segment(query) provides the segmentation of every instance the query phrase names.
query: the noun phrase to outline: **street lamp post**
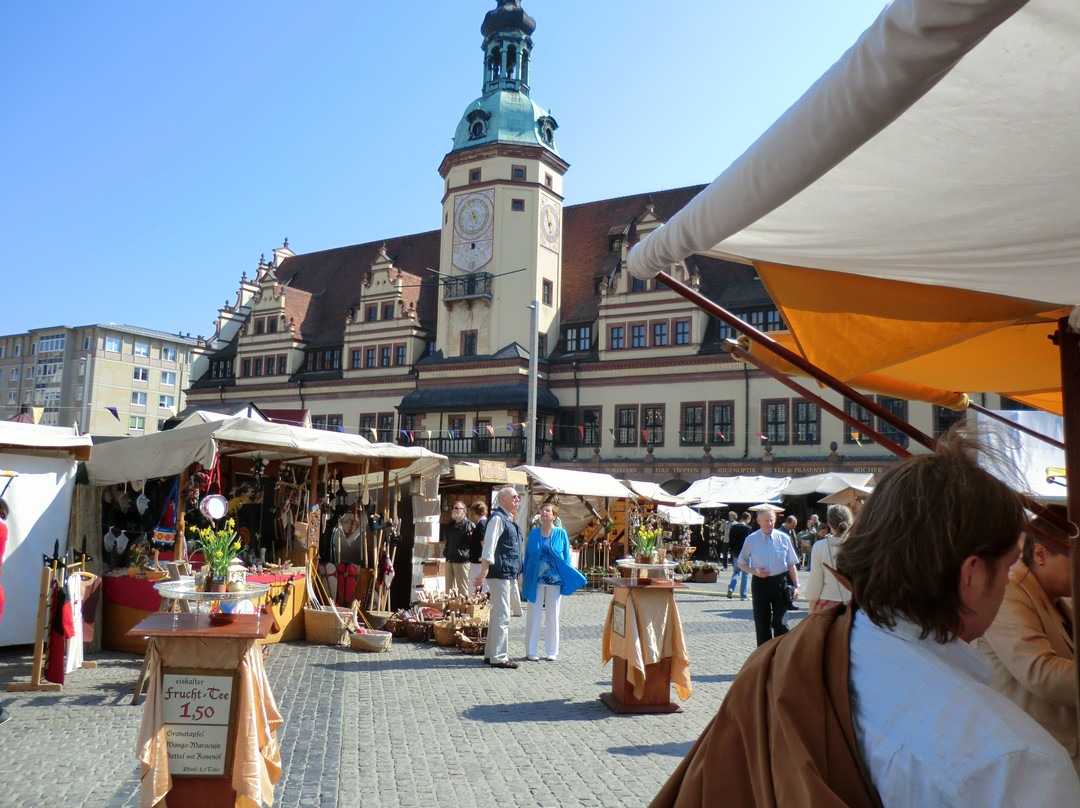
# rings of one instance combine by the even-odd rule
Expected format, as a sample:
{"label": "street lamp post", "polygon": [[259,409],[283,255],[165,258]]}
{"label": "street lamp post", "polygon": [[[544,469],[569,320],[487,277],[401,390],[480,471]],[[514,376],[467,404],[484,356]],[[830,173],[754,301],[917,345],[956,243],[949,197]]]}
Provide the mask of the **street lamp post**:
{"label": "street lamp post", "polygon": [[536,461],[537,435],[537,398],[539,341],[538,322],[539,303],[535,300],[527,307],[531,312],[530,339],[530,352],[528,386],[528,409],[527,420],[528,424],[526,461],[528,465],[535,465]]}

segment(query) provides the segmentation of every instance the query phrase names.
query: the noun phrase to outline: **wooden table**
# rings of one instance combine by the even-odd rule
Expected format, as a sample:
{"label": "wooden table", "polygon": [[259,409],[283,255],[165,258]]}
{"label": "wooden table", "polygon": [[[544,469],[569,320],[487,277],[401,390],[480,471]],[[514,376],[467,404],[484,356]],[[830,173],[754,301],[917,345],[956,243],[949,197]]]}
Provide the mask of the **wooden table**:
{"label": "wooden table", "polygon": [[689,658],[685,648],[681,623],[674,597],[674,589],[685,588],[684,584],[664,579],[604,578],[603,582],[613,587],[613,596],[603,631],[602,648],[603,663],[613,658],[612,692],[601,694],[600,699],[616,713],[664,713],[681,712],[682,708],[670,700],[670,689],[673,682],[682,701],[692,695],[688,671]]}
{"label": "wooden table", "polygon": [[233,615],[229,622],[220,622],[205,614],[179,613],[154,613],[130,630],[129,635],[151,638],[148,671],[150,684],[140,729],[137,756],[142,764],[141,805],[147,808],[162,801],[169,808],[232,808],[239,792],[259,803],[273,800],[273,785],[280,771],[280,758],[275,735],[282,722],[267,679],[258,641],[268,636],[273,619],[266,615]]}

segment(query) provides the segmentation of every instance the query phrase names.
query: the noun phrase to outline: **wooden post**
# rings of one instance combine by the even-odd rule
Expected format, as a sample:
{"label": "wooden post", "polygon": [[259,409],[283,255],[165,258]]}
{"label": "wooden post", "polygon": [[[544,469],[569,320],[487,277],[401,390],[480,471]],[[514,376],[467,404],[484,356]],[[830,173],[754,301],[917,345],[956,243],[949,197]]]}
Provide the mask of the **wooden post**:
{"label": "wooden post", "polygon": [[49,566],[42,568],[36,627],[33,663],[30,683],[11,683],[6,688],[8,692],[35,691],[62,691],[63,684],[42,681],[41,674],[45,649],[45,632],[49,630],[48,621],[48,600],[53,572]]}
{"label": "wooden post", "polygon": [[[1061,318],[1056,336],[1061,359],[1061,370],[1066,476],[1067,485],[1066,492],[1068,516],[1073,525],[1080,524],[1080,336],[1069,327],[1068,318]],[[1073,534],[1070,549],[1072,596],[1074,605],[1080,601],[1080,542]],[[1080,647],[1080,621],[1074,619],[1072,628],[1074,647]],[[1080,668],[1077,672],[1077,691],[1080,696]]]}

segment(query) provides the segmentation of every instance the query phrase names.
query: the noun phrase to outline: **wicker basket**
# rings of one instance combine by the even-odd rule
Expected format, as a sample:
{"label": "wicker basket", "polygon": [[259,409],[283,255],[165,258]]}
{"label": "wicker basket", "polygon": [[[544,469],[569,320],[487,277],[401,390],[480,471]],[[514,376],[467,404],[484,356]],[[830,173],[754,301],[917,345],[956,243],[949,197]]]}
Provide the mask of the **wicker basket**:
{"label": "wicker basket", "polygon": [[458,625],[456,620],[442,620],[433,622],[433,635],[436,642],[439,646],[451,646],[456,645],[457,641],[456,637]]}
{"label": "wicker basket", "polygon": [[379,611],[371,610],[364,613],[372,629],[377,630],[381,630],[385,629],[387,623],[393,615],[393,612],[385,611]]}
{"label": "wicker basket", "polygon": [[336,614],[328,610],[319,610],[305,607],[304,611],[306,640],[310,643],[332,645],[347,645],[349,640],[349,630],[343,623],[345,616],[348,612],[342,609],[338,609]]}
{"label": "wicker basket", "polygon": [[350,633],[350,644],[353,650],[368,652],[383,652],[389,650],[392,640],[392,636],[390,632],[384,631],[366,631],[362,632],[354,632]]}
{"label": "wicker basket", "polygon": [[483,653],[486,645],[486,635],[475,639],[467,636],[461,632],[457,632],[456,637],[458,646],[464,654],[477,655]]}
{"label": "wicker basket", "polygon": [[403,619],[396,617],[391,617],[386,622],[384,629],[390,632],[395,639],[404,639],[406,635],[405,630],[406,623]]}
{"label": "wicker basket", "polygon": [[405,624],[405,635],[408,640],[412,642],[426,642],[432,638],[433,630],[433,622],[407,621]]}

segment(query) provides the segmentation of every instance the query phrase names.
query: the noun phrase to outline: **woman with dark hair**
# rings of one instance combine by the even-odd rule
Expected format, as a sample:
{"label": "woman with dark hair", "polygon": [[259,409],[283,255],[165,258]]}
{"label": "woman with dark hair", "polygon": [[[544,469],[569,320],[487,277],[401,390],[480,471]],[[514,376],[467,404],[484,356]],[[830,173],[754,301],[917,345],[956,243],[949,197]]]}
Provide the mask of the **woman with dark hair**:
{"label": "woman with dark hair", "polygon": [[[475,526],[470,537],[470,562],[469,581],[473,581],[478,574],[481,567],[481,557],[485,533],[488,520],[488,506],[482,501],[476,501],[468,508]],[[487,589],[486,580],[482,585],[483,592]]]}
{"label": "woman with dark hair", "polygon": [[836,557],[840,547],[853,520],[851,511],[847,506],[840,504],[832,504],[827,511],[827,523],[830,534],[828,539],[814,543],[811,553],[809,580],[805,594],[808,600],[808,607],[811,614],[836,604],[849,602],[851,596],[849,591],[837,580],[833,572],[836,568]]}
{"label": "woman with dark hair", "polygon": [[[1020,562],[1011,568],[1002,604],[993,623],[976,645],[987,656],[995,668],[990,687],[1008,698],[1030,715],[1064,746],[1080,773],[1080,745],[1077,732],[1077,670],[1071,625],[1060,609],[1060,599],[1071,594],[1070,560],[1068,556],[1053,549],[1029,532],[1025,537]],[[1039,529],[1061,535],[1046,524],[1039,522]]]}

